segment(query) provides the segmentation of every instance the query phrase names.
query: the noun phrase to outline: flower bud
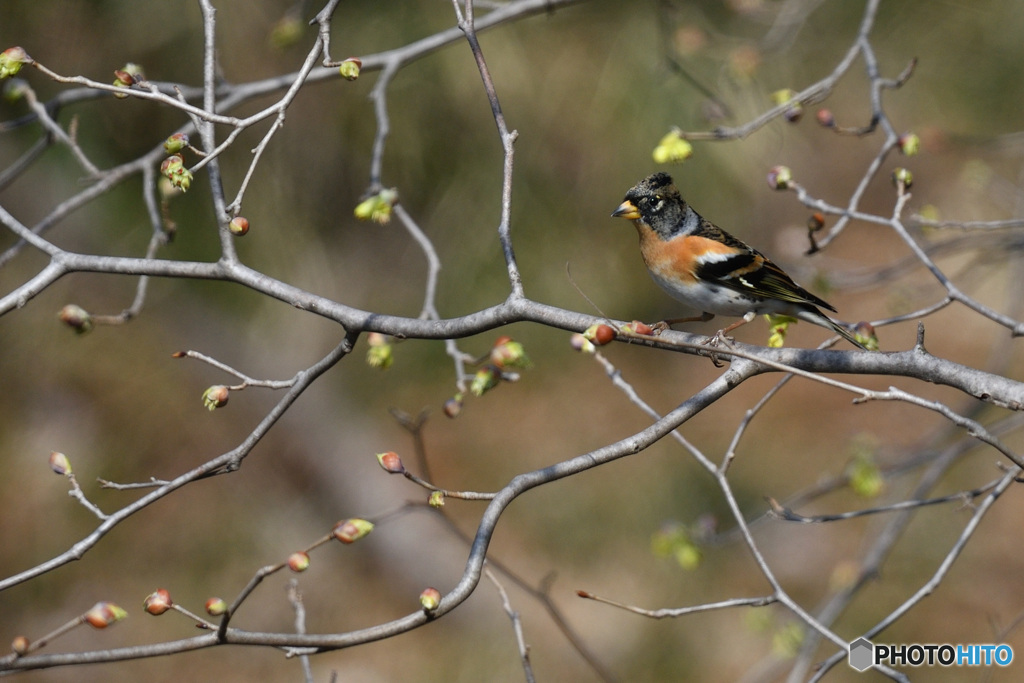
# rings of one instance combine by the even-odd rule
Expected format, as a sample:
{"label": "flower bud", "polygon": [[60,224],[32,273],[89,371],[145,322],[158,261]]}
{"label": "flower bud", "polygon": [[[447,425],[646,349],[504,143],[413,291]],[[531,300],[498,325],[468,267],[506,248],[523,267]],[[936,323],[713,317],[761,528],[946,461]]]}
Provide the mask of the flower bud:
{"label": "flower bud", "polygon": [[360,203],[354,210],[354,214],[357,219],[364,220],[371,220],[379,224],[383,225],[389,222],[393,206],[396,202],[398,198],[398,192],[394,189],[384,189],[377,194],[367,198]]}
{"label": "flower bud", "polygon": [[288,559],[287,564],[290,570],[297,573],[300,573],[306,570],[310,564],[310,558],[307,552],[302,551],[298,551],[291,554]]}
{"label": "flower bud", "polygon": [[470,387],[471,394],[479,397],[497,385],[501,376],[501,372],[496,366],[488,364],[480,368],[475,374]]}
{"label": "flower bud", "polygon": [[659,164],[684,161],[693,155],[693,148],[690,142],[683,138],[679,130],[673,130],[664,136],[659,142],[652,155],[655,162]]}
{"label": "flower bud", "polygon": [[231,219],[228,226],[231,233],[236,236],[242,236],[248,233],[249,227],[249,222],[244,216],[236,216]]}
{"label": "flower bud", "polygon": [[873,351],[879,350],[879,341],[874,326],[866,321],[861,321],[855,325],[853,331],[855,338],[865,346],[868,350]]}
{"label": "flower bud", "polygon": [[885,478],[878,466],[872,453],[868,452],[858,453],[848,468],[847,474],[851,488],[857,495],[867,498],[873,498],[881,494],[885,486]]}
{"label": "flower bud", "polygon": [[906,133],[898,138],[898,145],[901,152],[907,156],[912,156],[917,154],[920,150],[920,146],[921,142],[919,136],[913,133]]}
{"label": "flower bud", "polygon": [[531,363],[525,352],[523,345],[506,336],[502,336],[497,339],[492,347],[490,354],[490,359],[493,364],[503,368],[525,368],[530,367]]}
{"label": "flower bud", "polygon": [[227,404],[229,397],[229,388],[223,385],[215,385],[206,389],[202,396],[203,404],[208,410],[212,411]]}
{"label": "flower bud", "polygon": [[22,656],[28,653],[30,645],[28,638],[22,635],[18,635],[12,641],[11,648],[16,656]]}
{"label": "flower bud", "polygon": [[227,604],[223,599],[216,597],[210,597],[205,603],[205,609],[208,614],[212,616],[220,616],[226,613],[228,608]]}
{"label": "flower bud", "polygon": [[[121,69],[114,70],[115,79],[112,84],[117,87],[128,88],[134,84],[145,79],[141,67],[133,63],[128,63]],[[127,97],[127,94],[115,93],[115,97],[122,99]]]}
{"label": "flower bud", "polygon": [[599,347],[607,344],[614,340],[616,336],[616,331],[610,326],[606,324],[594,324],[582,334],[588,340]]}
{"label": "flower bud", "polygon": [[[802,117],[803,109],[801,102],[795,101],[788,105],[784,112],[784,116],[790,123],[796,123]],[[777,105],[781,105],[791,101],[795,97],[797,93],[790,89],[782,89],[772,93],[772,100]]]}
{"label": "flower bud", "polygon": [[423,610],[429,613],[437,609],[439,605],[441,597],[440,592],[434,588],[426,588],[421,593],[419,597],[420,603]]}
{"label": "flower bud", "polygon": [[463,395],[459,393],[445,401],[443,409],[445,415],[450,418],[453,419],[459,415],[462,409],[463,403]]}
{"label": "flower bud", "polygon": [[147,597],[144,602],[144,608],[147,613],[156,616],[160,615],[172,608],[172,601],[168,591],[165,589],[159,589]]}
{"label": "flower bud", "polygon": [[369,347],[367,351],[366,360],[367,364],[373,367],[385,370],[391,366],[394,360],[393,349],[393,345],[388,336],[377,332],[372,332],[367,335],[367,340]]}
{"label": "flower bud", "polygon": [[397,453],[389,451],[389,452],[380,453],[376,455],[379,465],[387,472],[393,474],[402,474],[406,471],[403,463],[400,457]]}
{"label": "flower bud", "polygon": [[831,128],[835,127],[835,119],[833,114],[828,108],[822,108],[817,110],[816,117],[817,121],[822,127]]}
{"label": "flower bud", "polygon": [[337,523],[332,532],[332,534],[336,539],[345,544],[350,544],[362,538],[371,532],[374,528],[374,524],[364,519],[356,518],[352,518]]}
{"label": "flower bud", "polygon": [[355,57],[349,57],[340,64],[339,71],[340,75],[347,80],[352,81],[357,80],[359,77],[362,64],[361,60]]}
{"label": "flower bud", "polygon": [[595,345],[590,341],[581,333],[573,333],[570,338],[570,345],[575,350],[584,353],[593,353],[596,349]]}
{"label": "flower bud", "polygon": [[168,154],[176,154],[189,146],[189,136],[184,133],[175,133],[166,139],[162,146]]}
{"label": "flower bud", "polygon": [[177,153],[166,158],[161,164],[160,171],[162,175],[169,178],[173,174],[178,172],[183,165],[183,157]]}
{"label": "flower bud", "polygon": [[789,188],[793,180],[791,171],[788,167],[779,165],[772,168],[769,172],[767,178],[767,182],[772,189],[781,190],[785,190]]}
{"label": "flower bud", "polygon": [[12,103],[18,102],[28,93],[29,89],[28,83],[24,80],[19,78],[15,78],[5,83],[2,91],[2,95],[5,101]]}
{"label": "flower bud", "polygon": [[781,105],[786,103],[793,99],[796,94],[792,89],[787,88],[778,90],[771,93],[771,101],[776,105]]}
{"label": "flower bud", "polygon": [[790,324],[797,322],[797,319],[790,316],[779,314],[766,315],[769,324],[770,334],[767,346],[770,348],[782,348],[785,344],[785,338]]}
{"label": "flower bud", "polygon": [[440,508],[444,506],[445,502],[445,496],[441,491],[435,490],[430,493],[428,499],[428,503],[431,507],[436,508]]}
{"label": "flower bud", "polygon": [[[114,70],[115,79],[114,85],[121,87],[129,87],[135,82],[133,76],[127,72],[122,70]],[[120,97],[125,97],[122,95],[117,95]]]}
{"label": "flower bud", "polygon": [[59,319],[64,323],[71,327],[79,334],[83,334],[89,331],[93,328],[93,322],[90,314],[80,307],[72,304],[68,304],[63,307],[58,314]]}
{"label": "flower bud", "polygon": [[291,46],[297,43],[301,38],[306,27],[299,16],[289,13],[280,19],[273,27],[269,36],[269,42],[272,47],[279,49],[283,49]]}
{"label": "flower bud", "polygon": [[913,177],[910,171],[905,168],[899,167],[894,170],[892,174],[892,180],[895,186],[899,187],[901,186],[905,189],[909,189],[913,183]]}
{"label": "flower bud", "polygon": [[654,334],[654,329],[648,325],[638,320],[633,320],[632,322],[623,326],[621,331],[626,334],[632,334],[649,336]]}
{"label": "flower bud", "polygon": [[193,179],[193,175],[184,165],[184,160],[180,154],[175,154],[165,159],[162,163],[160,168],[161,174],[167,178],[173,186],[179,189],[183,192],[187,192]]}
{"label": "flower bud", "polygon": [[0,53],[0,80],[16,75],[21,69],[23,65],[32,61],[23,48],[16,46],[7,49]]}
{"label": "flower bud", "polygon": [[694,570],[699,566],[702,556],[700,549],[695,543],[689,530],[680,523],[671,523],[654,533],[651,539],[651,549],[655,555],[674,559],[683,569]]}
{"label": "flower bud", "polygon": [[65,454],[58,452],[52,452],[49,457],[49,466],[56,474],[67,476],[72,474],[72,469],[69,460]]}
{"label": "flower bud", "polygon": [[95,628],[102,629],[128,616],[126,611],[113,603],[107,602],[99,602],[83,615],[83,620]]}

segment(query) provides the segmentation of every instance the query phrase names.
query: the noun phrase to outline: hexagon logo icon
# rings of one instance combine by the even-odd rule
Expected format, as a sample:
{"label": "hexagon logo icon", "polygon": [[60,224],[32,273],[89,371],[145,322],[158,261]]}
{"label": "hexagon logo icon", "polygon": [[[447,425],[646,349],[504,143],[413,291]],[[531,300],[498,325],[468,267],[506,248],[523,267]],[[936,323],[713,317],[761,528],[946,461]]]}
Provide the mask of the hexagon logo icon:
{"label": "hexagon logo icon", "polygon": [[849,644],[849,662],[850,666],[859,671],[864,671],[872,666],[873,660],[873,653],[874,647],[873,643],[865,638],[861,637]]}

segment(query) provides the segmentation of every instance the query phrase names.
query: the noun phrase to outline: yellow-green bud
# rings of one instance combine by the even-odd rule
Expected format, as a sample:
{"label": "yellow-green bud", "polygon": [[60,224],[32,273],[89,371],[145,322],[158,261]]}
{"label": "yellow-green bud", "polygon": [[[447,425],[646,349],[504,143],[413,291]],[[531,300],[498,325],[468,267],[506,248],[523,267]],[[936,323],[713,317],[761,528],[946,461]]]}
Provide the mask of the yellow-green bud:
{"label": "yellow-green bud", "polygon": [[496,386],[501,376],[501,372],[496,366],[488,364],[480,368],[475,374],[470,387],[471,393],[476,396],[481,396],[488,391]]}
{"label": "yellow-green bud", "polygon": [[269,41],[272,47],[279,49],[285,48],[295,44],[301,39],[305,26],[300,17],[294,14],[288,14],[280,19],[273,27],[269,36]]}
{"label": "yellow-green bud", "polygon": [[72,468],[69,460],[66,455],[60,452],[52,452],[49,457],[49,466],[56,474],[68,476],[72,474]]}
{"label": "yellow-green bud", "polygon": [[374,524],[368,520],[357,518],[352,518],[337,523],[332,532],[333,537],[345,544],[350,544],[362,538],[371,532],[374,528]]}
{"label": "yellow-green bud", "polygon": [[908,169],[901,167],[894,169],[892,176],[893,183],[898,187],[901,186],[905,189],[909,189],[913,183],[913,177],[911,173]]}
{"label": "yellow-green bud", "polygon": [[392,208],[398,197],[396,189],[385,189],[376,194],[362,201],[354,210],[355,217],[361,220],[371,220],[379,224],[385,224],[389,222],[391,215]]}
{"label": "yellow-green bud", "polygon": [[229,231],[236,236],[244,236],[249,231],[249,222],[244,216],[234,216],[229,223]]}
{"label": "yellow-green bud", "polygon": [[58,317],[62,322],[71,327],[79,334],[83,334],[90,331],[93,327],[93,322],[90,314],[79,306],[72,304],[68,304],[63,307],[58,314]]}
{"label": "yellow-green bud", "polygon": [[785,190],[789,188],[793,180],[792,173],[788,167],[779,165],[772,168],[769,172],[767,178],[767,182],[772,189],[781,190]]}
{"label": "yellow-green bud", "polygon": [[859,495],[866,498],[872,498],[877,496],[883,491],[885,484],[884,477],[871,454],[862,452],[855,457],[847,472],[851,488]]}
{"label": "yellow-green bud", "polygon": [[181,151],[189,145],[189,136],[184,133],[176,133],[167,138],[163,144],[165,151],[169,154],[175,154]]}
{"label": "yellow-green bud", "polygon": [[367,339],[369,346],[366,357],[367,364],[373,367],[385,370],[391,366],[394,360],[393,351],[393,345],[390,341],[389,337],[381,333],[373,332],[368,335]]}
{"label": "yellow-green bud", "polygon": [[212,616],[220,616],[226,613],[228,608],[227,604],[223,599],[216,597],[210,597],[205,603],[205,609],[208,614]]}
{"label": "yellow-green bud", "polygon": [[876,331],[873,325],[866,321],[861,321],[855,325],[853,330],[855,338],[861,343],[870,351],[875,351],[879,350],[879,342]]}
{"label": "yellow-green bud", "polygon": [[[803,113],[803,108],[801,102],[793,102],[784,110],[784,115],[787,120],[792,123],[799,121]],[[777,105],[782,105],[793,100],[797,93],[789,88],[776,91],[772,93],[772,100]]]}
{"label": "yellow-green bud", "polygon": [[287,564],[290,570],[297,573],[305,571],[310,566],[310,558],[307,552],[302,551],[298,551],[291,554],[288,559]]}
{"label": "yellow-green bud", "polygon": [[595,345],[591,341],[587,339],[585,335],[581,333],[573,333],[570,338],[570,344],[574,350],[584,353],[594,353],[596,349]]}
{"label": "yellow-green bud", "polygon": [[180,154],[175,154],[167,158],[162,162],[160,170],[162,175],[169,179],[172,185],[183,192],[187,192],[193,179],[193,175],[184,165],[184,160]]}
{"label": "yellow-green bud", "polygon": [[427,612],[433,612],[439,606],[441,595],[437,589],[433,588],[427,588],[422,591],[419,597],[421,607]]}
{"label": "yellow-green bud", "polygon": [[343,61],[339,68],[340,75],[347,80],[351,81],[358,80],[360,73],[362,64],[361,60],[355,57],[350,57]]}
{"label": "yellow-green bud", "polygon": [[490,358],[491,362],[500,367],[507,368],[528,368],[531,364],[530,360],[526,354],[523,345],[506,336],[502,336],[497,339],[492,347],[490,354]]}
{"label": "yellow-green bud", "polygon": [[898,138],[898,145],[901,152],[907,156],[912,156],[917,154],[920,150],[920,146],[921,142],[919,136],[913,133],[906,133]]}
{"label": "yellow-green bud", "polygon": [[32,61],[23,48],[16,46],[7,49],[0,53],[0,79],[4,79],[18,74],[24,64]]}
{"label": "yellow-green bud", "polygon": [[24,79],[16,78],[5,83],[2,92],[4,100],[10,103],[14,103],[20,100],[28,93],[29,89],[28,83]]}
{"label": "yellow-green bud", "polygon": [[659,142],[652,155],[655,162],[660,164],[686,161],[693,153],[693,148],[690,142],[682,137],[679,130],[673,130],[664,136]]}
{"label": "yellow-green bud", "polygon": [[227,404],[229,397],[229,388],[222,385],[215,385],[206,389],[203,394],[202,398],[204,405],[208,410],[212,411]]}
{"label": "yellow-green bud", "polygon": [[785,343],[785,338],[790,324],[797,322],[797,319],[790,316],[782,315],[766,315],[770,330],[770,336],[768,342],[768,347],[773,348],[782,348]]}

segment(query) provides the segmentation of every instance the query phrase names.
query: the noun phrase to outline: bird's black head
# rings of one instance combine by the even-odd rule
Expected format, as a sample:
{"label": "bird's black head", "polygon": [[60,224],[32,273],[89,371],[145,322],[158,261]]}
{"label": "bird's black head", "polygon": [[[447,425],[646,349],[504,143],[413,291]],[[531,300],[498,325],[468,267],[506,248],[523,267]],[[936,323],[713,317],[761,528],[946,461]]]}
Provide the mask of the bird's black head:
{"label": "bird's black head", "polygon": [[666,173],[659,172],[647,177],[639,182],[626,193],[625,199],[612,215],[641,221],[660,233],[668,234],[682,221],[685,208],[685,203],[674,185],[671,177]]}

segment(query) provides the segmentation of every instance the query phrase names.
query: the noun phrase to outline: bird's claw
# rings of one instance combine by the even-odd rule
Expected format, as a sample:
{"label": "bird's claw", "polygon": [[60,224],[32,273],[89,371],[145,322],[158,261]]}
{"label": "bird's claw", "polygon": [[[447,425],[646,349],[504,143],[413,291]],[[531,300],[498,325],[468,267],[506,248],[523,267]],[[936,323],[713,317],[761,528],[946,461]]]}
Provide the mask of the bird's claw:
{"label": "bird's claw", "polygon": [[[718,330],[705,344],[713,349],[717,349],[720,347],[733,348],[734,339],[726,334],[726,330]],[[721,368],[725,365],[719,358],[717,353],[712,351],[708,354],[715,367]]]}
{"label": "bird's claw", "polygon": [[658,336],[665,331],[670,330],[671,326],[669,322],[665,321],[660,321],[650,325],[651,331],[652,329],[651,336]]}

